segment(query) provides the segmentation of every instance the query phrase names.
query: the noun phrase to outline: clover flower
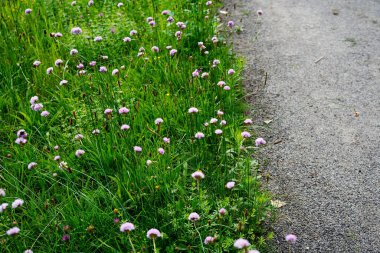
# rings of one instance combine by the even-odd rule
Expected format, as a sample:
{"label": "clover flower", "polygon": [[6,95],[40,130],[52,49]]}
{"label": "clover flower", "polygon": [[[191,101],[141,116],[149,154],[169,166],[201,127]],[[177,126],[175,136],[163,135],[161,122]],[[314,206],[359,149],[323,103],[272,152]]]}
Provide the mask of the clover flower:
{"label": "clover flower", "polygon": [[34,252],[30,249],[28,249],[23,252],[25,253],[32,253]]}
{"label": "clover flower", "polygon": [[100,42],[104,39],[100,36],[96,36],[94,39],[95,42]]}
{"label": "clover flower", "polygon": [[27,142],[27,140],[23,138],[17,138],[15,141],[15,143],[19,145],[24,144],[28,143]]}
{"label": "clover flower", "polygon": [[114,76],[119,74],[119,70],[118,69],[114,69],[112,72],[113,77]]}
{"label": "clover flower", "polygon": [[205,78],[209,77],[209,73],[205,72],[201,74],[201,78]]}
{"label": "clover flower", "polygon": [[158,148],[158,151],[162,156],[165,152],[163,148]]}
{"label": "clover flower", "polygon": [[162,118],[158,118],[153,122],[157,125],[159,125],[164,122]]}
{"label": "clover flower", "polygon": [[198,113],[198,109],[194,107],[192,107],[188,109],[188,113],[195,114],[193,113]]}
{"label": "clover flower", "polygon": [[123,2],[122,4],[121,2],[117,4],[118,9],[119,8],[123,6]]}
{"label": "clover flower", "polygon": [[58,58],[55,62],[55,66],[59,67],[59,66],[63,64],[63,60],[59,59]]}
{"label": "clover flower", "polygon": [[210,124],[214,124],[217,123],[218,119],[214,118],[213,117],[210,121]]}
{"label": "clover flower", "polygon": [[41,114],[42,117],[46,117],[50,115],[50,112],[46,111],[42,111]]}
{"label": "clover flower", "polygon": [[215,36],[213,36],[212,39],[211,39],[214,44],[218,43],[218,38]]}
{"label": "clover flower", "polygon": [[60,160],[60,156],[58,155],[53,158],[55,162],[56,161],[59,161]]}
{"label": "clover flower", "polygon": [[231,75],[235,74],[235,70],[233,69],[229,69],[227,73],[229,74],[227,75]]}
{"label": "clover flower", "polygon": [[174,56],[177,52],[177,50],[175,49],[171,49],[173,50],[170,50],[169,54],[172,56]]}
{"label": "clover flower", "polygon": [[170,142],[170,138],[164,137],[163,139],[164,143],[169,144]]}
{"label": "clover flower", "polygon": [[156,46],[154,46],[151,48],[152,52],[158,53],[159,52],[159,48]]}
{"label": "clover flower", "polygon": [[33,67],[38,67],[41,63],[41,62],[37,60],[33,62]]}
{"label": "clover flower", "polygon": [[207,1],[206,4],[206,6],[208,6],[212,5],[212,1]]}
{"label": "clover flower", "polygon": [[199,77],[200,71],[201,70],[197,69],[193,72],[192,71],[192,76],[195,77]]}
{"label": "clover flower", "polygon": [[122,224],[121,223],[120,230],[120,231],[124,233],[124,232],[128,232],[128,233],[135,229],[135,228],[134,224],[127,222]]}
{"label": "clover flower", "polygon": [[218,116],[223,116],[224,114],[224,112],[220,110],[218,110],[217,113]]}
{"label": "clover flower", "polygon": [[125,114],[129,113],[130,110],[128,109],[129,108],[123,107],[119,109],[119,114]]}
{"label": "clover flower", "polygon": [[220,216],[221,215],[225,215],[227,211],[226,210],[225,208],[221,208],[219,211]]}
{"label": "clover flower", "polygon": [[88,64],[92,67],[94,67],[96,65],[96,61],[92,61]]}
{"label": "clover flower", "polygon": [[230,189],[234,188],[235,184],[235,182],[231,181],[232,182],[228,182],[226,185],[226,188],[229,189]]}
{"label": "clover flower", "polygon": [[25,15],[27,15],[31,13],[32,11],[33,10],[29,8],[24,11]]}
{"label": "clover flower", "polygon": [[107,68],[105,66],[101,66],[99,69],[99,72],[103,73],[107,72]]}
{"label": "clover flower", "polygon": [[224,132],[220,129],[216,129],[215,132],[215,134],[220,135]]}
{"label": "clover flower", "polygon": [[253,124],[253,123],[252,119],[248,119],[250,118],[244,120],[244,124],[248,125]]}
{"label": "clover flower", "polygon": [[126,131],[124,130],[129,130],[130,128],[130,126],[126,124],[124,124],[121,126],[121,130]]}
{"label": "clover flower", "polygon": [[78,158],[82,156],[85,152],[84,150],[80,149],[78,149],[75,153],[75,154]]}
{"label": "clover flower", "polygon": [[137,31],[135,30],[131,30],[130,32],[130,36],[133,36],[137,34]]}
{"label": "clover flower", "polygon": [[12,209],[14,209],[18,207],[21,207],[24,203],[25,202],[21,199],[17,199],[13,201],[12,204]]}
{"label": "clover flower", "polygon": [[214,60],[213,61],[213,65],[219,65],[220,63],[221,62],[217,59],[216,59]]}
{"label": "clover flower", "polygon": [[20,230],[18,227],[14,227],[6,231],[6,234],[10,236],[13,236],[19,234]]}
{"label": "clover flower", "polygon": [[35,103],[37,104],[32,104],[31,107],[32,110],[37,111],[41,110],[43,108],[43,104],[39,103]]}
{"label": "clover flower", "polygon": [[0,195],[1,197],[5,197],[6,195],[6,193],[4,189],[0,188]]}
{"label": "clover flower", "polygon": [[241,239],[236,240],[234,243],[234,247],[238,249],[245,249],[249,247],[251,245],[248,240],[240,238]]}
{"label": "clover flower", "polygon": [[210,236],[207,236],[204,241],[205,246],[206,245],[211,244],[214,242],[214,237]]}
{"label": "clover flower", "polygon": [[98,129],[94,129],[92,132],[93,135],[99,135],[100,134],[100,130]]}
{"label": "clover flower", "polygon": [[30,170],[36,167],[37,165],[37,163],[36,162],[32,162],[28,164],[28,169]]}
{"label": "clover flower", "polygon": [[227,123],[227,121],[225,120],[221,120],[220,124],[221,126],[225,126]]}
{"label": "clover flower", "polygon": [[82,33],[82,29],[79,27],[74,27],[71,29],[71,33],[74,35],[78,35]]}
{"label": "clover flower", "polygon": [[62,237],[62,241],[64,241],[65,242],[70,240],[70,235],[66,234],[65,233]]}
{"label": "clover flower", "polygon": [[249,138],[251,136],[249,132],[243,131],[241,134],[242,137],[245,138]]}
{"label": "clover flower", "polygon": [[60,81],[59,85],[62,86],[66,85],[68,82],[67,80],[63,80],[61,81]]}
{"label": "clover flower", "polygon": [[9,204],[8,203],[4,203],[0,205],[0,213],[1,213],[7,208]]}
{"label": "clover flower", "polygon": [[59,150],[59,146],[57,144],[55,147],[54,145],[54,150]]}
{"label": "clover flower", "polygon": [[163,15],[168,15],[169,14],[169,10],[164,10],[160,13]]}
{"label": "clover flower", "polygon": [[139,146],[134,146],[133,148],[135,152],[142,152],[142,148]]}
{"label": "clover flower", "polygon": [[28,136],[27,132],[23,129],[19,130],[18,129],[17,136],[20,138],[26,138]]}
{"label": "clover flower", "polygon": [[199,180],[204,179],[205,176],[203,172],[199,170],[191,174],[192,178],[196,180]]}
{"label": "clover flower", "polygon": [[149,166],[153,163],[152,162],[151,160],[147,160],[146,163],[147,166]]}
{"label": "clover flower", "polygon": [[161,237],[161,234],[159,230],[154,228],[153,228],[147,231],[147,238],[152,239],[154,239],[158,237]]}
{"label": "clover flower", "polygon": [[205,137],[205,136],[202,132],[198,132],[195,134],[195,138],[197,139],[201,139]]}
{"label": "clover flower", "polygon": [[288,242],[293,243],[295,243],[297,239],[297,236],[293,234],[289,234],[285,236],[285,240]]}
{"label": "clover flower", "polygon": [[49,75],[53,72],[53,68],[51,67],[49,67],[49,69],[48,67],[46,71],[47,75]]}
{"label": "clover flower", "polygon": [[231,89],[230,86],[224,86],[224,88],[223,89],[227,91],[229,91]]}
{"label": "clover flower", "polygon": [[266,143],[266,141],[262,138],[257,138],[255,141],[255,145],[258,146],[267,144]]}
{"label": "clover flower", "polygon": [[78,54],[78,50],[76,49],[71,49],[70,51],[70,55],[74,55]]}
{"label": "clover flower", "polygon": [[174,22],[174,18],[171,16],[170,15],[167,19],[168,24],[169,23],[173,23]]}
{"label": "clover flower", "polygon": [[58,32],[57,33],[53,33],[54,35],[54,37],[62,37],[63,36],[62,33]]}
{"label": "clover flower", "polygon": [[188,221],[189,220],[193,222],[198,221],[200,218],[199,214],[195,212],[191,213],[188,217]]}
{"label": "clover flower", "polygon": [[81,134],[76,134],[74,138],[76,140],[81,140],[85,137]]}

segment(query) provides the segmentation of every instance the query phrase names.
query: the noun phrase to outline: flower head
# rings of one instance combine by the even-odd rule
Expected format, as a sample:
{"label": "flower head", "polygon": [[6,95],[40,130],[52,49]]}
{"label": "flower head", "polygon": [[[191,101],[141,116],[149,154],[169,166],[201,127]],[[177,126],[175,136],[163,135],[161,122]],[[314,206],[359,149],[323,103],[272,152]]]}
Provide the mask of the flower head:
{"label": "flower head", "polygon": [[197,139],[201,139],[205,137],[205,136],[202,132],[198,132],[195,134],[195,138]]}
{"label": "flower head", "polygon": [[235,24],[234,21],[228,21],[227,26],[230,28],[234,27]]}
{"label": "flower head", "polygon": [[248,119],[250,118],[244,120],[244,124],[248,125],[253,123],[252,119]]}
{"label": "flower head", "polygon": [[235,185],[235,182],[231,181],[232,182],[228,182],[226,185],[227,190],[228,189],[232,189]]}
{"label": "flower head", "polygon": [[113,110],[109,108],[107,109],[105,109],[104,113],[105,115],[109,115],[113,113],[112,112]]}
{"label": "flower head", "polygon": [[228,71],[228,75],[233,75],[235,72],[235,70],[233,69],[229,69]]}
{"label": "flower head", "polygon": [[139,146],[134,146],[133,148],[135,152],[142,152],[142,148]]}
{"label": "flower head", "polygon": [[22,130],[18,130],[17,135],[19,138],[26,138],[28,135],[24,129],[20,129]]}
{"label": "flower head", "polygon": [[146,162],[147,166],[149,166],[153,163],[152,162],[151,160],[147,160]]}
{"label": "flower head", "polygon": [[71,29],[71,33],[74,35],[78,35],[82,33],[82,29],[79,27],[74,27]]}
{"label": "flower head", "polygon": [[92,132],[92,134],[97,135],[101,134],[100,133],[100,130],[98,129],[94,129]]}
{"label": "flower head", "polygon": [[55,62],[55,66],[59,67],[59,66],[63,64],[63,60],[59,59],[58,58]]}
{"label": "flower head", "polygon": [[257,9],[257,15],[261,16],[262,14],[263,16],[263,12],[260,8],[258,11]]}
{"label": "flower head", "polygon": [[162,118],[158,118],[155,120],[155,124],[158,125],[159,125],[164,122]]}
{"label": "flower head", "polygon": [[221,215],[225,215],[227,211],[226,210],[225,208],[221,208],[219,211],[220,216]]}
{"label": "flower head", "polygon": [[289,234],[285,236],[285,240],[288,242],[293,243],[295,243],[297,239],[297,236],[293,234]]}
{"label": "flower head", "polygon": [[255,141],[255,145],[258,146],[267,144],[266,143],[266,141],[262,138],[257,138]]}
{"label": "flower head", "polygon": [[100,42],[104,39],[100,36],[96,36],[94,39],[95,42]]}
{"label": "flower head", "polygon": [[17,235],[20,231],[20,229],[18,227],[14,227],[12,228],[8,230],[7,230],[6,234],[7,232],[7,235],[12,236]]}
{"label": "flower head", "polygon": [[156,46],[154,46],[151,48],[152,52],[158,53],[159,52],[159,48]]}
{"label": "flower head", "polygon": [[70,240],[70,235],[66,234],[65,233],[62,237],[62,241],[64,241],[65,242]]}
{"label": "flower head", "polygon": [[158,148],[158,151],[162,156],[165,152],[166,151],[162,148]]}
{"label": "flower head", "polygon": [[30,249],[28,249],[23,252],[25,253],[32,253],[34,252]]}
{"label": "flower head", "polygon": [[244,131],[244,132],[241,133],[241,136],[244,138],[249,138],[251,136],[249,132]]}
{"label": "flower head", "polygon": [[28,164],[28,169],[30,170],[36,167],[37,165],[37,163],[36,162],[32,162]]}
{"label": "flower head", "polygon": [[224,132],[220,129],[216,129],[215,132],[216,135],[220,135]]}
{"label": "flower head", "polygon": [[17,199],[13,201],[12,204],[12,209],[14,209],[18,207],[21,207],[24,203],[25,202],[21,199]]}
{"label": "flower head", "polygon": [[99,69],[99,73],[100,72],[104,73],[107,72],[107,68],[105,66],[101,66]]}
{"label": "flower head", "polygon": [[204,243],[205,245],[210,244],[212,244],[214,241],[214,237],[210,236],[207,236],[204,241]]}
{"label": "flower head", "polygon": [[25,15],[27,15],[31,13],[32,11],[33,10],[29,8],[24,11]]}
{"label": "flower head", "polygon": [[151,239],[155,239],[157,237],[161,237],[161,234],[159,230],[154,228],[153,228],[147,231],[147,238]]}
{"label": "flower head", "polygon": [[60,81],[59,85],[62,86],[66,85],[68,82],[67,80],[63,80],[61,81]]}
{"label": "flower head", "polygon": [[127,222],[122,224],[121,223],[120,230],[122,232],[130,232],[135,229],[135,228],[134,224]]}
{"label": "flower head", "polygon": [[198,113],[198,109],[194,107],[192,107],[188,109],[188,113],[195,114],[193,113]]}
{"label": "flower head", "polygon": [[35,67],[38,67],[41,63],[41,62],[37,60],[33,62],[33,66]]}
{"label": "flower head", "polygon": [[37,104],[32,104],[31,107],[32,110],[37,111],[41,110],[43,108],[43,104],[39,103],[35,103]]}
{"label": "flower head", "polygon": [[78,149],[75,153],[75,154],[78,158],[82,156],[85,152],[84,150],[80,149]]}
{"label": "flower head", "polygon": [[7,208],[9,204],[8,203],[4,203],[0,205],[0,213],[1,213]]}
{"label": "flower head", "polygon": [[137,31],[135,30],[131,30],[130,32],[130,36],[133,36],[137,34]]}
{"label": "flower head", "polygon": [[245,239],[239,238],[241,239],[236,240],[234,243],[234,247],[238,249],[244,249],[249,247],[250,245],[249,241]]}
{"label": "flower head", "polygon": [[130,126],[126,124],[124,124],[121,126],[121,130],[126,131],[124,130],[129,130],[130,128]]}
{"label": "flower head", "polygon": [[74,138],[76,140],[80,140],[84,138],[85,137],[81,134],[76,134]]}
{"label": "flower head", "polygon": [[122,4],[121,2],[117,4],[117,8],[118,6],[119,8],[123,6],[123,2]]}
{"label": "flower head", "polygon": [[199,220],[200,218],[199,214],[198,214],[195,212],[191,213],[188,217],[188,221],[189,220],[194,222]]}
{"label": "flower head", "polygon": [[123,107],[119,109],[119,114],[125,114],[129,113],[130,110],[128,109],[129,108]]}
{"label": "flower head", "polygon": [[192,178],[196,180],[199,180],[204,179],[205,176],[203,172],[199,170],[191,174]]}
{"label": "flower head", "polygon": [[164,143],[169,144],[170,142],[170,138],[166,137],[163,138]]}
{"label": "flower head", "polygon": [[171,55],[169,56],[174,56],[177,52],[177,50],[176,49],[172,49],[173,50],[170,50],[169,54]]}
{"label": "flower head", "polygon": [[47,68],[46,73],[49,75],[53,72],[53,68],[52,67],[48,67],[50,68]]}

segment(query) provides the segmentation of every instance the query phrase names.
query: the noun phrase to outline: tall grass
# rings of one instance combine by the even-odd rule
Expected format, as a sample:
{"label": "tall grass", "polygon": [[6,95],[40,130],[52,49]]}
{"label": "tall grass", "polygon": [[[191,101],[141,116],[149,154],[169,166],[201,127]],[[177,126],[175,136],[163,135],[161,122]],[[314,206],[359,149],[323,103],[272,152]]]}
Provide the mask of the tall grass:
{"label": "tall grass", "polygon": [[[137,0],[123,1],[121,8],[116,1],[96,1],[90,7],[87,1],[77,1],[73,6],[69,1],[45,0],[0,1],[0,104],[1,114],[0,145],[1,151],[0,186],[7,195],[0,197],[0,203],[8,203],[9,207],[0,209],[0,252],[22,252],[28,248],[36,252],[110,252],[151,251],[223,252],[234,251],[233,244],[237,238],[246,238],[252,243],[251,248],[265,249],[266,241],[272,237],[263,225],[272,211],[267,193],[261,192],[257,161],[250,156],[257,148],[251,138],[242,138],[241,131],[250,131],[249,126],[243,124],[245,106],[242,100],[241,74],[242,64],[231,51],[225,39],[233,30],[218,21],[217,2],[207,7],[205,1],[187,0]],[[16,144],[17,132],[23,128],[28,135],[25,144]],[[161,231],[161,236],[152,241],[145,233],[153,227]],[[135,229],[128,233],[120,232],[120,225],[126,222],[134,223]],[[197,181],[190,175],[197,170],[204,172],[205,178]],[[192,211],[200,214],[200,220],[193,222],[187,218]],[[25,201],[22,206],[11,208],[12,204],[17,197]],[[15,235],[5,234],[11,227],[18,227],[21,231]],[[77,36],[70,33],[73,27],[80,27],[83,32]],[[119,114],[118,110],[123,107],[130,109],[128,114]],[[30,107],[38,103],[44,104],[42,110]],[[227,189],[226,182],[235,182],[235,187]],[[147,21],[151,16],[156,24],[153,28]],[[198,113],[188,113],[190,107],[198,108]],[[195,138],[196,132],[202,132],[205,138]],[[186,28],[180,29],[176,22],[184,22]],[[204,243],[207,236],[214,238],[211,243]],[[134,146],[142,147],[142,152],[135,152]],[[174,18],[173,24],[166,21],[170,15]],[[175,36],[176,31],[182,31],[181,39]],[[49,116],[41,116],[41,111],[49,111]],[[42,62],[38,67],[32,66],[36,60]],[[53,72],[48,75],[46,69],[53,66]],[[130,30],[137,30],[137,35],[130,36]],[[152,46],[158,46],[159,52],[151,51]],[[62,59],[62,64],[55,66],[56,59]],[[155,124],[157,118],[163,118],[163,123]],[[123,42],[124,37],[131,37],[131,42]],[[122,130],[121,125],[129,125],[129,130]],[[28,8],[33,9],[29,15],[23,12]],[[223,215],[218,212],[222,208],[228,211]],[[94,41],[96,36],[102,36],[102,41]],[[76,49],[79,53],[71,55],[71,49]],[[84,150],[84,155],[76,154],[77,150]],[[101,66],[106,67],[107,72],[99,71]],[[38,101],[29,101],[34,96],[38,96]],[[170,10],[167,15],[160,14],[164,10]],[[96,61],[96,66],[90,66],[90,61]],[[170,56],[171,48],[178,51]],[[210,123],[211,118],[217,119],[217,123]],[[222,134],[215,134],[216,129],[222,130]],[[61,80],[67,80],[67,84],[60,85]],[[199,42],[203,42],[205,49],[201,49]],[[63,37],[54,37],[59,32]],[[216,58],[220,64],[213,64]],[[216,85],[222,80],[225,84]]]}

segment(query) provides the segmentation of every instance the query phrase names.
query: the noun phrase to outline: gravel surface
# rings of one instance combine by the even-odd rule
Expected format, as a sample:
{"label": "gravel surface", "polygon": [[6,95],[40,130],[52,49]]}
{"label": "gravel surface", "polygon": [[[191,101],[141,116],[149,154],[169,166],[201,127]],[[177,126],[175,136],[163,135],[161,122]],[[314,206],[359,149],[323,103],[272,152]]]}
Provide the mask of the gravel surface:
{"label": "gravel surface", "polygon": [[[380,252],[380,0],[235,0],[225,0],[225,4],[233,19],[243,30],[241,34],[235,36],[235,50],[247,58],[246,84],[251,100],[261,113],[257,114],[258,124],[263,124],[262,119],[273,119],[270,128],[262,133],[269,143],[265,152],[270,164],[263,169],[271,175],[268,186],[277,198],[288,203],[279,211],[279,220],[275,227],[276,234],[275,245],[279,252],[289,252],[283,237],[289,232],[298,235],[298,241],[293,248],[294,252]],[[268,72],[268,80],[263,88],[264,72]],[[256,14],[257,9],[262,9],[264,13],[259,19]]]}

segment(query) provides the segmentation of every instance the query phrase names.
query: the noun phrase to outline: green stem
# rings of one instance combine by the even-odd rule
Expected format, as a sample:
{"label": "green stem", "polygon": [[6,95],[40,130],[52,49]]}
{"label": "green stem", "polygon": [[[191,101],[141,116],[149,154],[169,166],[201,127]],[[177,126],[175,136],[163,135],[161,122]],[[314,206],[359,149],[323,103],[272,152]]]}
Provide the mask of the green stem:
{"label": "green stem", "polygon": [[137,252],[136,251],[133,244],[129,233],[128,234],[128,238],[132,248],[133,252]]}
{"label": "green stem", "polygon": [[201,235],[196,226],[194,222],[194,227],[195,229],[198,234],[200,241],[202,249],[202,252],[206,252],[205,251],[203,244],[202,238]]}
{"label": "green stem", "polygon": [[154,253],[157,253],[155,241],[155,238],[153,238],[153,239]]}

